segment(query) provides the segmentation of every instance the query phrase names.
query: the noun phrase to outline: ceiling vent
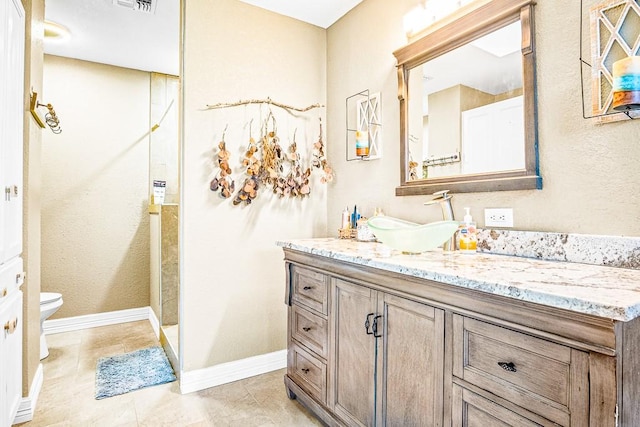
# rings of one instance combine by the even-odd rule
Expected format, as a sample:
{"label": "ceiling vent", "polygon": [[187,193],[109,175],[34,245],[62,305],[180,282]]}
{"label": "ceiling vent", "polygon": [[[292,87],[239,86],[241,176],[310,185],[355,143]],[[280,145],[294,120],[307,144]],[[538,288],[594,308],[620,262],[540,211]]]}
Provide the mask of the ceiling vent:
{"label": "ceiling vent", "polygon": [[146,13],[151,14],[155,14],[157,4],[157,0],[113,0],[113,4],[129,9]]}

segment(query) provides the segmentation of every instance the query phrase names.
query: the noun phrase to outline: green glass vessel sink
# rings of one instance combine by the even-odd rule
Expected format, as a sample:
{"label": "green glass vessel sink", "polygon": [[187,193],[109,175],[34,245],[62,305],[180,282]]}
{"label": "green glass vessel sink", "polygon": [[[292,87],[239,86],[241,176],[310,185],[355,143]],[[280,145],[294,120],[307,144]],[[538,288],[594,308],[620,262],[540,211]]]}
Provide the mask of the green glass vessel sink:
{"label": "green glass vessel sink", "polygon": [[458,228],[459,224],[457,221],[438,221],[426,224],[419,224],[402,220],[396,218],[385,216],[377,216],[369,219],[367,223],[370,229],[379,241],[388,246],[406,253],[421,253],[436,248],[449,240]]}

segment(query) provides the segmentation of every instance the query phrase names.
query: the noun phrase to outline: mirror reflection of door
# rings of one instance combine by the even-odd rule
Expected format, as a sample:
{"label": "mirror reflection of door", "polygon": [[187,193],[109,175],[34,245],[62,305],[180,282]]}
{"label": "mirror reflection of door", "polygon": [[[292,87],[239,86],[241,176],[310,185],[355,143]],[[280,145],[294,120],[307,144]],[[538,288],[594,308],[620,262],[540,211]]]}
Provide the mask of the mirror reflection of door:
{"label": "mirror reflection of door", "polygon": [[521,169],[525,167],[524,147],[523,76],[520,20],[412,69],[409,78],[409,147],[411,159],[421,162],[417,179]]}

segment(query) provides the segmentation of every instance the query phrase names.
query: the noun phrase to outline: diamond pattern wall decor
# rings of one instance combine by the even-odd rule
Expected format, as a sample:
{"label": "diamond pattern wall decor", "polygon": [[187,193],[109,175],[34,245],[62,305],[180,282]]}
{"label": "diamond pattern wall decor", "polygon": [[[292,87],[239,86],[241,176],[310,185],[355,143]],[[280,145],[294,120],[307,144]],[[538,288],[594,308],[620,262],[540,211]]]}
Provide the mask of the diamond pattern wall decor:
{"label": "diamond pattern wall decor", "polygon": [[[629,56],[639,55],[640,49],[640,0],[611,0],[593,7],[590,11],[591,41],[592,99],[592,111],[594,116],[600,116],[612,112],[611,107],[613,99],[613,83],[612,68],[614,62]],[[599,118],[604,122],[628,119],[624,114],[620,113]],[[630,112],[631,117],[640,117],[640,112]]]}

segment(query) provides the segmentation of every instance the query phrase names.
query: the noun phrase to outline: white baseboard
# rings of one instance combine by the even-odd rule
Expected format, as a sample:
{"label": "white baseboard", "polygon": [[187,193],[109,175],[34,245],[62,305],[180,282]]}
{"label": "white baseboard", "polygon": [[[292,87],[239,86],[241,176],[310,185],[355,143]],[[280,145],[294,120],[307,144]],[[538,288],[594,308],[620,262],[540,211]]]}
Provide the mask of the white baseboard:
{"label": "white baseboard", "polygon": [[156,336],[156,338],[160,339],[160,327],[159,320],[151,307],[149,307],[149,310],[148,319],[153,329]]}
{"label": "white baseboard", "polygon": [[[183,394],[205,389],[284,368],[287,364],[287,349],[266,354],[260,355],[197,370],[180,372],[180,389]],[[65,318],[46,320],[43,326],[45,334],[52,334],[142,320],[148,320],[158,338],[160,333],[159,321],[150,306],[138,308]],[[38,394],[42,381],[42,373],[40,364],[40,382],[38,388]],[[33,408],[35,408],[35,400],[33,400]],[[21,414],[20,408],[17,414]]]}
{"label": "white baseboard", "polygon": [[43,382],[43,365],[39,364],[31,384],[28,397],[23,397],[18,409],[17,413],[12,424],[24,423],[33,420],[34,415],[38,398]]}
{"label": "white baseboard", "polygon": [[149,306],[145,307],[93,314],[49,320],[44,320],[43,328],[46,335],[51,334],[74,331],[84,329],[143,320],[150,320],[150,314],[153,312]]}
{"label": "white baseboard", "polygon": [[220,385],[254,376],[276,370],[286,367],[287,361],[287,349],[266,354],[243,359],[193,371],[182,371],[180,374],[180,391],[184,394]]}

